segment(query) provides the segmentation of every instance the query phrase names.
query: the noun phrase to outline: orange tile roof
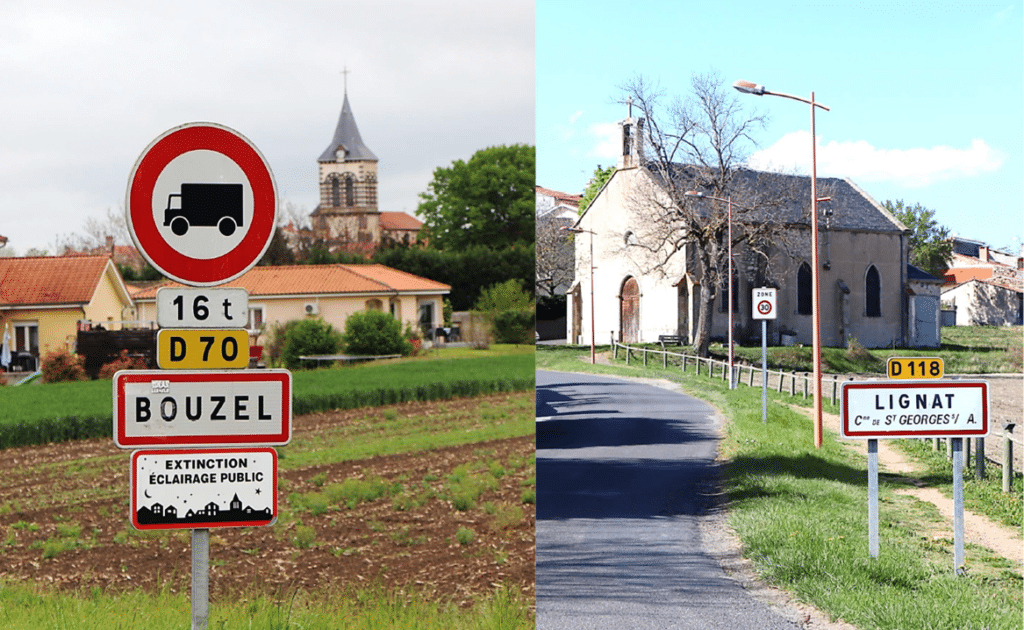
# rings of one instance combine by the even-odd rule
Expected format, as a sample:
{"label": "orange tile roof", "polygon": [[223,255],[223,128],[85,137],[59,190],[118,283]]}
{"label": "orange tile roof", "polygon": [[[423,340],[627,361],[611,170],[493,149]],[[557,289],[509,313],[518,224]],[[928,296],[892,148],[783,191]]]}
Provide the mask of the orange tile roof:
{"label": "orange tile roof", "polygon": [[582,197],[582,194],[574,194],[566,193],[545,188],[538,185],[534,187],[537,193],[552,197],[560,201],[568,203],[570,205],[577,206]]}
{"label": "orange tile roof", "polygon": [[[362,265],[340,265],[313,265],[261,266],[255,267],[235,280],[225,283],[223,287],[244,288],[251,296],[312,295],[362,293],[384,293],[424,291],[448,293],[451,286],[378,264]],[[157,287],[150,287],[133,294],[134,299],[155,299]],[[183,286],[172,282],[159,286]]]}
{"label": "orange tile roof", "polygon": [[993,270],[991,267],[963,267],[947,269],[942,276],[945,284],[960,284],[972,280],[984,280],[993,276]]}
{"label": "orange tile roof", "polygon": [[381,211],[380,216],[381,227],[386,230],[418,230],[422,227],[423,223],[414,217],[403,212]]}
{"label": "orange tile roof", "polygon": [[0,306],[10,306],[54,304],[86,304],[91,300],[109,260],[108,256],[75,256],[71,257],[46,257],[0,258]]}

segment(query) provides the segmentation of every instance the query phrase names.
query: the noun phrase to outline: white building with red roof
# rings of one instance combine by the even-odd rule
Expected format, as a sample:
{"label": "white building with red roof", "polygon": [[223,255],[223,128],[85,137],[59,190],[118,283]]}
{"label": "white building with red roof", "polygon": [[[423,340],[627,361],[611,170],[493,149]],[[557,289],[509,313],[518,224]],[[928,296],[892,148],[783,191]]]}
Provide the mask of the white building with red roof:
{"label": "white building with red roof", "polygon": [[[257,266],[236,279],[220,286],[227,288],[244,288],[249,294],[249,329],[255,332],[271,324],[278,324],[307,317],[321,317],[337,329],[343,331],[348,315],[365,310],[380,310],[389,312],[405,326],[409,325],[422,331],[432,331],[442,325],[442,308],[444,296],[450,293],[451,286],[378,264],[356,265],[323,265]],[[170,282],[138,291],[133,297],[141,320],[156,320],[156,291],[163,286],[181,287],[178,283]]]}

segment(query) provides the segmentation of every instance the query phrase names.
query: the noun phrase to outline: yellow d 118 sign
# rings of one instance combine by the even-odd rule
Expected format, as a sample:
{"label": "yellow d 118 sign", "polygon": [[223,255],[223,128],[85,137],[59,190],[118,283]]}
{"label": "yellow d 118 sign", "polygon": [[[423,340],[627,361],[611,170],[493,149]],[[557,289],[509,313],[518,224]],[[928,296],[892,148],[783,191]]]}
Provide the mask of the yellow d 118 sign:
{"label": "yellow d 118 sign", "polygon": [[248,335],[244,329],[219,330],[215,329],[196,330],[162,329],[158,331],[157,348],[157,363],[161,369],[201,369],[246,368],[249,362]]}
{"label": "yellow d 118 sign", "polygon": [[944,377],[944,366],[942,358],[932,357],[908,357],[902,358],[892,357],[887,360],[887,374],[890,379],[939,379]]}

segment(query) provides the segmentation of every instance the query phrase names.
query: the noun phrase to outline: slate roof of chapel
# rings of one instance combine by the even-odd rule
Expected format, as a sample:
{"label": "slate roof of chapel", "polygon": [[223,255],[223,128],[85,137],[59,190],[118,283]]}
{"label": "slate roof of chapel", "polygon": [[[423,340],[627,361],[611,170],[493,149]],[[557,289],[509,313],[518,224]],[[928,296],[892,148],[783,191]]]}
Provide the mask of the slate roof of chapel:
{"label": "slate roof of chapel", "polygon": [[[907,229],[900,221],[853,182],[847,178],[817,177],[817,192],[819,197],[831,196],[833,200],[819,203],[819,212],[823,218],[822,224],[827,223],[828,229],[841,230],[900,233]],[[755,221],[764,220],[770,215],[773,220],[792,225],[808,225],[811,182],[809,176],[781,174],[738,167],[732,174],[732,187],[737,191],[756,191],[757,195],[769,196],[780,191],[788,191],[791,201],[769,211],[763,210],[755,203],[753,213],[737,213],[735,204],[744,204],[741,193],[734,193],[734,215],[739,220]],[[685,182],[692,181],[697,172],[693,166],[673,164],[672,177],[678,177]],[[652,165],[645,168],[659,184],[665,182],[662,176]],[[830,209],[832,215],[826,218],[826,214]]]}

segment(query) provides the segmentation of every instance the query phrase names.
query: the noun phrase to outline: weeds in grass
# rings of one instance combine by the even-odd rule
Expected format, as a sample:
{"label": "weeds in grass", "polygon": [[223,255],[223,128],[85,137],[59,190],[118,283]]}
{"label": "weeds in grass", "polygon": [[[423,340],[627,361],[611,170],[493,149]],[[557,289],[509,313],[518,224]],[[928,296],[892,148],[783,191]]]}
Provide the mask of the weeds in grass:
{"label": "weeds in grass", "polygon": [[477,534],[471,529],[463,527],[460,527],[456,533],[456,539],[459,544],[465,546],[472,544]]}
{"label": "weeds in grass", "polygon": [[490,526],[493,531],[500,531],[516,525],[522,521],[524,517],[524,512],[522,508],[514,505],[502,504],[496,508],[493,519]]}
{"label": "weeds in grass", "polygon": [[314,545],[316,537],[315,531],[312,526],[297,524],[291,537],[291,544],[298,549],[303,550],[309,549]]}

